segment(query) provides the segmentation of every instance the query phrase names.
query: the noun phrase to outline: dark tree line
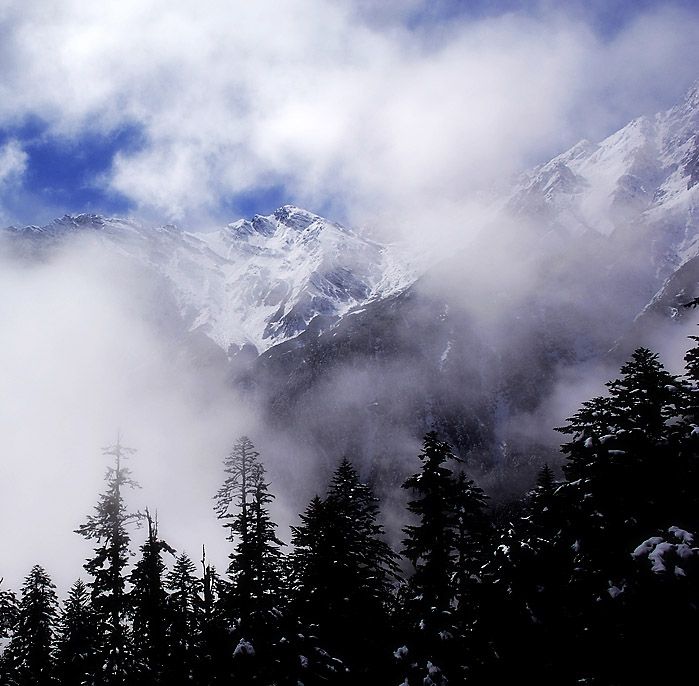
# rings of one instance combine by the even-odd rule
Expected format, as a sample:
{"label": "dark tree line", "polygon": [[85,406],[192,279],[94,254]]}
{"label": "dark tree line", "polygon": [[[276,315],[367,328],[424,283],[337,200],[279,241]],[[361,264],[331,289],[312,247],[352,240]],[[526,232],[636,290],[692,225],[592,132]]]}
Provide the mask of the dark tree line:
{"label": "dark tree line", "polygon": [[[541,684],[636,684],[667,680],[667,675],[691,668],[699,623],[699,551],[693,539],[699,528],[699,346],[687,352],[685,377],[671,376],[651,351],[638,348],[604,396],[588,400],[560,431],[566,438],[562,478],[545,465],[531,491],[508,505],[490,505],[486,494],[468,477],[461,461],[435,432],[424,437],[419,470],[402,484],[410,499],[400,556],[385,540],[377,498],[346,458],[337,468],[324,497],[315,496],[294,528],[287,552],[268,509],[273,500],[259,454],[246,436],[238,440],[224,463],[225,480],[215,497],[215,511],[230,535],[229,567],[221,575],[202,558],[200,566],[159,537],[157,518],[128,511],[124,490],[136,486],[124,461],[131,451],[118,443],[105,451],[113,462],[106,474],[106,491],[77,533],[95,542],[94,554],[84,565],[89,581],[77,580],[61,605],[46,570],[33,566],[19,594],[0,589],[0,683],[15,686],[34,684],[128,684],[393,685],[500,684],[529,680]],[[139,521],[146,537],[130,566],[130,533]]]}

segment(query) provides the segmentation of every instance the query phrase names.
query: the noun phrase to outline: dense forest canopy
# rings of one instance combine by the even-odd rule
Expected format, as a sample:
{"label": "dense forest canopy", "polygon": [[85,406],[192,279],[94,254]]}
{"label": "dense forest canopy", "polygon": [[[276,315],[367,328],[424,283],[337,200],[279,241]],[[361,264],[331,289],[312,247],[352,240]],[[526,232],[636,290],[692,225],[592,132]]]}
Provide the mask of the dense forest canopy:
{"label": "dense forest canopy", "polygon": [[[401,550],[393,550],[386,540],[378,500],[347,457],[338,466],[324,494],[313,497],[285,545],[269,512],[274,499],[261,456],[248,436],[239,438],[224,461],[222,486],[214,496],[214,510],[228,533],[230,552],[227,570],[214,570],[203,549],[199,562],[160,539],[158,517],[129,510],[128,490],[137,486],[127,463],[132,450],[119,442],[104,451],[109,460],[104,491],[76,533],[94,542],[94,555],[84,562],[85,577],[77,580],[61,603],[47,569],[35,564],[18,593],[0,588],[0,677],[2,685],[47,684],[408,684],[505,683],[528,676],[543,684],[638,684],[663,674],[672,662],[683,662],[696,643],[699,600],[699,549],[694,545],[699,522],[699,345],[688,351],[684,377],[668,373],[652,350],[638,348],[603,395],[587,400],[559,431],[565,436],[563,475],[544,465],[530,491],[508,502],[493,502],[471,478],[450,445],[432,431],[424,437],[418,470],[402,484],[409,495]],[[139,524],[142,542],[136,554],[131,545]]]}

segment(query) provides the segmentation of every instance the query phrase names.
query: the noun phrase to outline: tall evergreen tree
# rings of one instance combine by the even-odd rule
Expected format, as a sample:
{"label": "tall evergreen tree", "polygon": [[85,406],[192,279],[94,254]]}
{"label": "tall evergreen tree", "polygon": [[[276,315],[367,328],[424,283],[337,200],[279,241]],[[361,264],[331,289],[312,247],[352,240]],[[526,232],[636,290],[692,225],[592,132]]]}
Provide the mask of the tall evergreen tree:
{"label": "tall evergreen tree", "polygon": [[42,686],[55,683],[55,657],[53,644],[55,628],[58,612],[58,602],[54,585],[44,568],[36,564],[26,578],[23,585],[18,609],[16,625],[9,645],[7,649],[8,669],[6,677],[8,686]]}
{"label": "tall evergreen tree", "polygon": [[[626,588],[633,573],[631,555],[638,543],[659,527],[666,528],[672,524],[674,466],[677,461],[675,418],[683,396],[678,379],[666,371],[655,353],[640,347],[621,369],[622,377],[608,383],[609,395],[589,402],[558,431],[572,436],[572,440],[561,447],[569,461],[563,468],[568,480],[557,491],[564,520],[558,545],[559,550],[568,552],[564,606],[570,619],[559,627],[561,635],[567,633],[566,643],[569,653],[561,656],[565,662],[579,663],[584,655],[590,655],[576,677],[583,679],[604,673],[630,625],[625,619]],[[604,417],[604,430],[600,431],[600,417]],[[593,408],[604,408],[604,412],[589,412]],[[609,678],[622,678],[609,672]]]}
{"label": "tall evergreen tree", "polygon": [[679,380],[665,370],[655,354],[644,348],[639,348],[621,369],[622,377],[607,384],[610,396],[584,403],[581,411],[568,420],[568,426],[557,429],[573,438],[561,447],[569,460],[563,469],[568,480],[559,494],[569,502],[570,530],[576,541],[581,569],[586,574],[596,565],[588,556],[604,558],[608,569],[613,561],[607,557],[610,553],[620,555],[619,562],[623,568],[628,561],[619,542],[625,538],[630,543],[640,533],[660,523],[657,519],[671,497],[664,480],[664,474],[675,450],[671,442],[673,431],[671,424],[680,402]]}
{"label": "tall evergreen tree", "polygon": [[167,602],[168,608],[168,653],[166,663],[164,682],[170,684],[191,684],[196,682],[201,649],[202,587],[202,582],[196,575],[196,567],[185,552],[177,556],[173,567],[165,579],[165,587],[168,592]]}
{"label": "tall evergreen tree", "polygon": [[165,564],[162,558],[163,553],[174,554],[174,550],[164,541],[158,537],[158,524],[146,509],[148,532],[146,540],[141,547],[141,556],[131,573],[130,578],[132,589],[129,595],[130,607],[132,615],[133,648],[137,676],[132,681],[141,684],[157,684],[163,682],[163,674],[168,655],[167,644],[167,594],[164,586]]}
{"label": "tall evergreen tree", "polygon": [[103,682],[108,685],[128,683],[131,655],[127,623],[126,568],[128,563],[130,537],[127,526],[141,517],[128,511],[123,496],[124,489],[138,487],[124,461],[136,450],[123,446],[119,437],[117,443],[104,449],[103,453],[114,459],[113,466],[109,466],[106,473],[107,491],[100,496],[94,515],[88,516],[87,521],[75,531],[87,539],[96,540],[98,545],[94,550],[94,556],[83,566],[93,579],[90,585],[92,602],[99,624],[99,632],[103,642],[101,650],[103,663],[101,671]]}
{"label": "tall evergreen tree", "polygon": [[453,501],[453,505],[456,515],[455,527],[456,531],[456,563],[453,581],[455,598],[459,614],[468,621],[474,621],[480,585],[482,584],[482,569],[489,551],[490,541],[489,521],[485,513],[486,503],[488,499],[483,490],[462,471],[458,474]]}
{"label": "tall evergreen tree", "polygon": [[295,547],[292,563],[295,569],[296,589],[296,607],[305,625],[319,637],[320,645],[349,668],[352,680],[371,676],[376,679],[385,674],[390,653],[386,640],[389,627],[389,610],[394,582],[397,576],[397,556],[383,539],[383,528],[378,522],[378,502],[369,487],[361,481],[354,467],[345,458],[335,472],[325,500],[314,497],[302,518],[301,526],[292,528],[292,541]]}
{"label": "tall evergreen tree", "polygon": [[[249,534],[251,517],[249,509],[251,496],[253,472],[258,464],[259,453],[255,449],[251,440],[247,436],[243,436],[237,440],[228,456],[224,461],[224,471],[228,475],[215,497],[215,510],[219,518],[226,520],[224,526],[230,529],[229,541],[235,542],[238,538],[246,549],[249,545]],[[249,576],[249,570],[244,569],[243,576]]]}
{"label": "tall evergreen tree", "polygon": [[455,481],[452,471],[444,465],[450,460],[457,460],[449,444],[440,440],[435,432],[430,432],[424,437],[422,453],[418,456],[422,463],[422,470],[405,481],[402,487],[412,491],[418,497],[408,502],[408,510],[418,518],[418,524],[406,526],[404,530],[407,537],[404,541],[403,555],[413,564],[414,572],[409,583],[409,594],[424,608],[440,612],[449,610],[452,606],[453,592],[452,580],[455,572],[457,541],[457,515],[454,507]]}
{"label": "tall evergreen tree", "polygon": [[269,484],[265,481],[265,467],[259,462],[254,462],[250,467],[246,482],[248,491],[245,506],[240,502],[240,511],[232,518],[231,531],[240,535],[235,551],[231,555],[229,570],[233,584],[232,591],[242,627],[244,632],[263,620],[263,615],[270,611],[275,604],[279,588],[279,570],[280,548],[283,544],[276,535],[276,525],[271,519],[268,508],[274,497],[268,490]]}
{"label": "tall evergreen tree", "polygon": [[265,670],[271,670],[276,660],[274,646],[278,637],[280,614],[279,610],[280,548],[283,544],[276,535],[276,525],[270,517],[269,506],[274,498],[265,477],[265,470],[250,439],[244,436],[237,441],[225,462],[226,480],[216,496],[216,511],[230,531],[229,540],[236,545],[230,556],[228,571],[230,580],[223,598],[225,611],[231,631],[232,651],[235,659],[232,667],[236,676],[251,683],[262,678]]}
{"label": "tall evergreen tree", "polygon": [[418,524],[406,526],[403,554],[413,565],[414,571],[402,592],[404,603],[402,610],[402,638],[405,644],[396,651],[400,676],[409,684],[444,684],[465,679],[463,667],[468,647],[467,636],[477,621],[477,606],[475,586],[480,584],[480,569],[484,563],[487,541],[487,520],[484,515],[485,497],[484,492],[463,474],[456,477],[447,465],[449,461],[459,462],[449,444],[440,440],[434,431],[424,437],[422,454],[418,455],[422,463],[422,470],[406,480],[402,487],[411,490],[417,497],[408,502],[408,509],[418,518]]}
{"label": "tall evergreen tree", "polygon": [[689,336],[696,344],[685,354],[685,384],[681,387],[682,395],[679,410],[679,421],[673,425],[673,464],[669,464],[665,474],[672,480],[667,490],[674,495],[672,503],[674,513],[673,524],[691,531],[699,532],[699,336]]}
{"label": "tall evergreen tree", "polygon": [[63,686],[77,686],[91,682],[91,677],[98,674],[101,666],[99,662],[97,624],[90,598],[89,590],[83,581],[78,579],[71,587],[63,605],[57,635],[57,674],[59,683]]}

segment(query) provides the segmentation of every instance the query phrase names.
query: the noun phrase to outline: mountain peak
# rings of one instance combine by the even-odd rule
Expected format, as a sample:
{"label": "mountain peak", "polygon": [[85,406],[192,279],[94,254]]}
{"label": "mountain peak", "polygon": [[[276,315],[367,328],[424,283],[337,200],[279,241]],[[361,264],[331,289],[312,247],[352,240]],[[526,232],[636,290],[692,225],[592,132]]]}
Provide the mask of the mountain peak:
{"label": "mountain peak", "polygon": [[278,221],[288,227],[300,231],[305,229],[313,223],[322,219],[321,217],[301,208],[291,205],[284,205],[276,210],[272,216]]}

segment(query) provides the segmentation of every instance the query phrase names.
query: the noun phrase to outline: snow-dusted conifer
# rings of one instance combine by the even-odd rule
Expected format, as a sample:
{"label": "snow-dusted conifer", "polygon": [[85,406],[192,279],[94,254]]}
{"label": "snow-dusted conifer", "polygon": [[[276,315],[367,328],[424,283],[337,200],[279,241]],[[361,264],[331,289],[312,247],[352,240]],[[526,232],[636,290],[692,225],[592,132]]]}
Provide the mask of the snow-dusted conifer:
{"label": "snow-dusted conifer", "polygon": [[[390,652],[386,639],[388,627],[388,612],[397,571],[397,556],[383,539],[383,528],[377,521],[379,512],[376,498],[348,460],[344,459],[335,472],[325,500],[314,498],[301,518],[301,526],[292,528],[292,539],[295,549],[292,559],[295,582],[294,605],[308,631],[317,637],[321,648],[342,661],[355,680],[371,673],[375,679],[385,671]],[[315,669],[332,668],[332,662],[323,665],[315,664]]]}
{"label": "snow-dusted conifer", "polygon": [[434,608],[437,612],[449,610],[452,606],[453,592],[452,580],[455,571],[457,536],[457,515],[452,502],[455,492],[455,481],[452,471],[444,465],[450,460],[456,460],[450,445],[440,440],[435,432],[430,432],[424,437],[422,453],[418,456],[422,462],[422,470],[405,481],[402,488],[409,489],[416,497],[408,503],[408,510],[418,518],[418,524],[405,527],[407,537],[404,541],[403,555],[413,564],[414,572],[409,582],[409,594],[423,607],[429,609]]}
{"label": "snow-dusted conifer", "polygon": [[165,682],[171,684],[192,683],[195,679],[201,646],[202,592],[202,582],[196,575],[196,567],[187,554],[183,552],[177,556],[173,567],[165,576],[165,587],[167,592],[168,624],[167,630],[168,638],[168,653],[165,668]]}
{"label": "snow-dusted conifer", "polygon": [[94,514],[87,517],[87,521],[75,531],[89,540],[98,541],[93,557],[85,563],[84,568],[93,577],[90,584],[92,604],[98,621],[98,629],[101,640],[102,678],[104,685],[128,683],[130,666],[130,648],[127,621],[128,600],[126,594],[126,578],[125,571],[128,563],[130,536],[128,530],[129,524],[139,519],[140,514],[128,512],[124,499],[123,492],[126,487],[133,488],[138,487],[124,461],[135,450],[122,445],[119,437],[115,445],[104,448],[103,453],[113,459],[113,466],[108,466],[106,474],[107,490],[100,497]]}
{"label": "snow-dusted conifer", "polygon": [[60,684],[67,686],[76,686],[94,681],[99,670],[97,626],[90,598],[89,590],[82,580],[78,579],[70,588],[62,609],[57,634],[57,673]]}
{"label": "snow-dusted conifer", "polygon": [[56,683],[55,664],[54,637],[58,612],[58,602],[53,582],[42,566],[36,564],[31,570],[25,580],[21,592],[16,622],[10,643],[3,657],[5,676],[8,686],[44,686]]}
{"label": "snow-dusted conifer", "polygon": [[168,615],[167,596],[164,586],[164,578],[166,567],[162,557],[164,553],[174,554],[174,550],[158,536],[158,524],[146,509],[146,517],[148,528],[147,538],[141,547],[141,556],[130,574],[131,589],[129,598],[132,621],[132,641],[137,683],[150,684],[161,683],[168,655],[167,644],[167,629]]}

